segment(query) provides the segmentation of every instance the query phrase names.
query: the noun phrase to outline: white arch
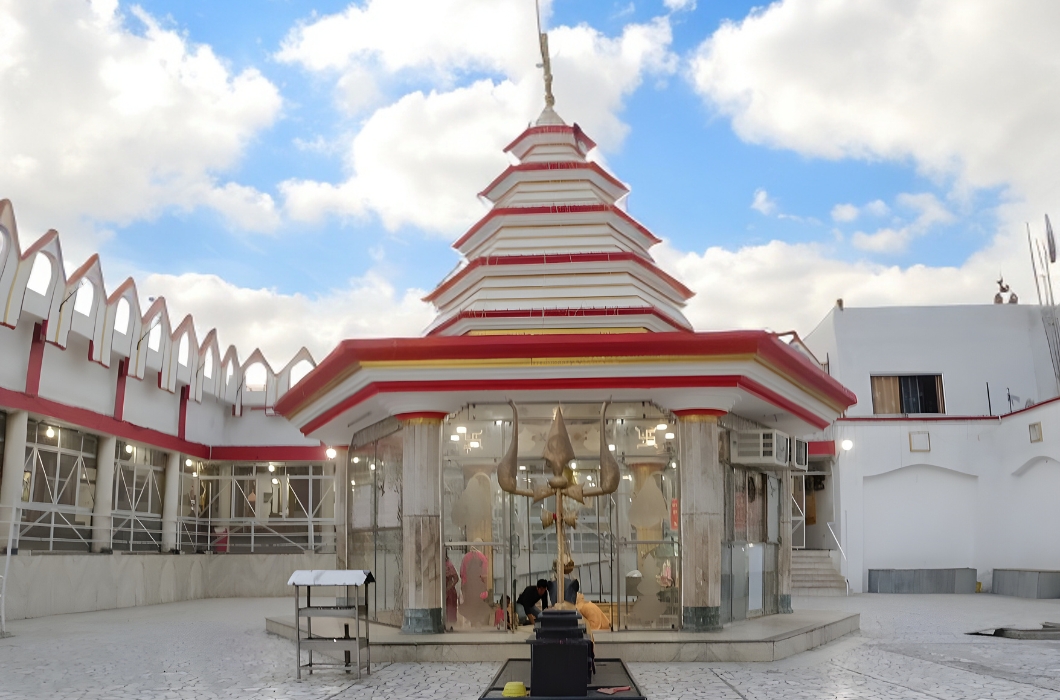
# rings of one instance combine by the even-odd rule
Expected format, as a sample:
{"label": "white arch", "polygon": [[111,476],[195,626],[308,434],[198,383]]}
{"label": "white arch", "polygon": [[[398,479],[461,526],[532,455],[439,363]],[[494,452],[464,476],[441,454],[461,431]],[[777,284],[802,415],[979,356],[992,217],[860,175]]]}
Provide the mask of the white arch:
{"label": "white arch", "polygon": [[95,296],[95,287],[93,283],[86,278],[82,278],[75,294],[74,309],[75,312],[84,316],[89,316],[93,309],[93,304]]}
{"label": "white arch", "polygon": [[314,369],[314,365],[307,360],[303,359],[296,364],[292,368],[290,372],[290,386],[293,387],[310,372]]}
{"label": "white arch", "polygon": [[47,254],[41,253],[36,253],[27,284],[27,289],[41,295],[47,295],[50,286],[54,272],[54,265],[51,259]]}
{"label": "white arch", "polygon": [[128,334],[131,311],[130,302],[123,296],[118,301],[116,306],[114,328],[115,332],[125,335]]}
{"label": "white arch", "polygon": [[267,384],[268,372],[263,362],[254,362],[247,367],[244,372],[244,380],[245,388],[249,391],[265,391]]}
{"label": "white arch", "polygon": [[177,357],[178,364],[185,367],[188,366],[189,356],[189,338],[187,333],[184,333],[179,341]]}

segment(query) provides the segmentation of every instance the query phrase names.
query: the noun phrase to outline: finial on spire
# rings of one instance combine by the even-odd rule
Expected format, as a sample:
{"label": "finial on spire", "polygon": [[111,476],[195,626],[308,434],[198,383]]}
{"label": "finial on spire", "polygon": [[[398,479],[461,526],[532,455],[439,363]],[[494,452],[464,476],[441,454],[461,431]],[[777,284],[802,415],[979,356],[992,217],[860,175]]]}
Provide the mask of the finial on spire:
{"label": "finial on spire", "polygon": [[542,58],[542,63],[538,66],[544,69],[545,99],[546,108],[553,108],[555,101],[552,91],[552,84],[553,78],[551,70],[547,33],[543,32],[541,28],[540,0],[535,0],[535,5],[536,11],[539,42]]}

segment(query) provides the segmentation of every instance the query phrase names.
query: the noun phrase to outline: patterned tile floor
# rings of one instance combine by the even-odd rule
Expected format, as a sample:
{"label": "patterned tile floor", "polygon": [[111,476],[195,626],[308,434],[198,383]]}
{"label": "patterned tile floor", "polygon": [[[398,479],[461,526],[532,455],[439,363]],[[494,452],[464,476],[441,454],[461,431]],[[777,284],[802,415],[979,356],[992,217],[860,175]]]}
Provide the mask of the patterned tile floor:
{"label": "patterned tile floor", "polygon": [[[9,627],[15,636],[0,640],[0,700],[11,698],[131,699],[244,698],[366,699],[371,698],[476,698],[496,671],[496,664],[380,664],[369,678],[357,682],[338,672],[321,672],[300,682],[294,680],[291,642],[264,633],[263,617],[282,613],[290,605],[287,599],[258,600],[211,600],[11,622]],[[987,595],[948,596],[864,595],[838,599],[796,599],[795,607],[840,609],[861,612],[862,631],[816,650],[772,664],[630,664],[645,694],[654,699],[715,698],[751,700],[895,699],[974,700],[993,698],[1060,700],[1060,642],[1020,641],[966,635],[970,631],[1009,624],[1028,625],[1060,620],[1060,601],[1031,601]]]}

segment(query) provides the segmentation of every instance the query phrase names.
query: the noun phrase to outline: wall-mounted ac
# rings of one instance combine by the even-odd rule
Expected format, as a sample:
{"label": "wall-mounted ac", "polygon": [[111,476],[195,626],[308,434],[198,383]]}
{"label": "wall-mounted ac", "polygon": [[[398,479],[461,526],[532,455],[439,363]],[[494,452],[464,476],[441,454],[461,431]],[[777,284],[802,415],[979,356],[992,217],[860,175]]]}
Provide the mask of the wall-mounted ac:
{"label": "wall-mounted ac", "polygon": [[752,431],[730,431],[730,459],[732,464],[744,466],[751,466],[771,469],[782,468],[788,468],[791,460],[789,436],[779,431],[771,430],[756,430]]}
{"label": "wall-mounted ac", "polygon": [[791,466],[793,469],[804,470],[808,470],[808,443],[804,440],[797,438],[791,438],[791,448],[790,452],[791,460]]}

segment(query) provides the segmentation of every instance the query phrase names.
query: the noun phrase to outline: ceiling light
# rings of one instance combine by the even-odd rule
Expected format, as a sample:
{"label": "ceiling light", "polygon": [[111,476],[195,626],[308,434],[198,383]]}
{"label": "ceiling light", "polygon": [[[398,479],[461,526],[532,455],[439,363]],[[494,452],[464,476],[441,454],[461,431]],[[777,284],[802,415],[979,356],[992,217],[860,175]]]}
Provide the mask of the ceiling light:
{"label": "ceiling light", "polygon": [[498,419],[495,421],[495,425],[499,426],[503,425],[503,421],[502,419]]}
{"label": "ceiling light", "polygon": [[326,455],[329,460],[335,459],[337,455],[337,451],[333,448],[330,447],[326,449]]}
{"label": "ceiling light", "polygon": [[472,448],[479,448],[480,446],[480,442],[478,441],[473,440],[469,442],[469,446]]}
{"label": "ceiling light", "polygon": [[360,458],[356,456],[352,458],[352,462],[355,464],[356,464],[360,462]]}
{"label": "ceiling light", "polygon": [[848,451],[853,448],[854,444],[852,440],[846,439],[841,442],[841,447],[844,451]]}
{"label": "ceiling light", "polygon": [[671,468],[677,468],[677,462],[675,461],[670,463]]}
{"label": "ceiling light", "polygon": [[351,486],[355,486],[356,485],[356,481],[355,480],[351,480]]}
{"label": "ceiling light", "polygon": [[467,428],[464,426],[458,426],[455,431],[459,434],[464,434],[467,432]]}
{"label": "ceiling light", "polygon": [[668,432],[664,434],[665,439],[670,440],[674,439],[675,435],[675,434],[671,432]]}
{"label": "ceiling light", "polygon": [[528,468],[524,465],[519,465],[518,469],[522,471],[528,470],[526,469]]}
{"label": "ceiling light", "polygon": [[274,478],[271,480],[273,485],[278,485],[279,483],[279,482],[278,478]]}
{"label": "ceiling light", "polygon": [[193,461],[189,458],[190,459],[186,459],[185,464],[186,467],[192,467],[193,465]]}
{"label": "ceiling light", "polygon": [[275,465],[270,463],[268,466],[268,470],[270,473],[275,472],[276,468]]}
{"label": "ceiling light", "polygon": [[623,475],[621,478],[625,480],[632,480],[632,476],[627,474],[628,475]]}
{"label": "ceiling light", "polygon": [[53,428],[49,426],[46,430],[45,433],[48,438],[54,438],[55,434],[55,432]]}
{"label": "ceiling light", "polygon": [[668,428],[668,424],[664,423],[661,423],[656,426],[656,430],[660,431],[664,431]]}
{"label": "ceiling light", "polygon": [[199,472],[195,471],[191,473],[193,478],[198,478],[198,473]]}
{"label": "ceiling light", "polygon": [[131,445],[127,444],[125,448],[126,453],[131,454],[134,452],[134,447]]}
{"label": "ceiling light", "polygon": [[572,461],[571,463],[570,461],[570,468],[573,469],[577,469],[577,465],[576,462]]}
{"label": "ceiling light", "polygon": [[608,447],[609,451],[615,452],[614,451],[616,450],[616,446],[613,444],[609,444]]}
{"label": "ceiling light", "polygon": [[374,471],[376,469],[376,465],[373,463],[371,463],[370,466],[370,470]]}
{"label": "ceiling light", "polygon": [[458,441],[462,438],[457,434],[453,434],[449,437],[451,441]]}
{"label": "ceiling light", "polygon": [[591,482],[593,480],[593,476],[591,474],[586,476],[587,480]]}

